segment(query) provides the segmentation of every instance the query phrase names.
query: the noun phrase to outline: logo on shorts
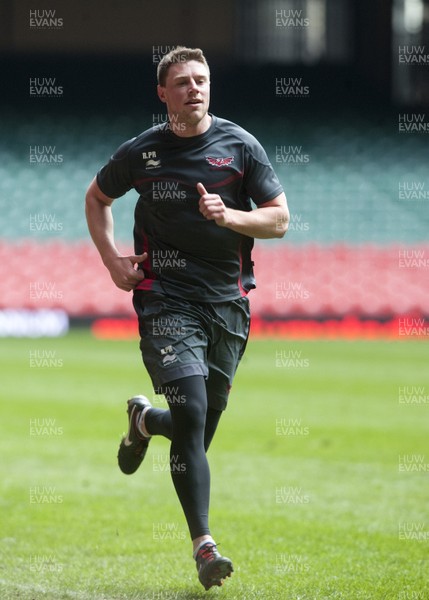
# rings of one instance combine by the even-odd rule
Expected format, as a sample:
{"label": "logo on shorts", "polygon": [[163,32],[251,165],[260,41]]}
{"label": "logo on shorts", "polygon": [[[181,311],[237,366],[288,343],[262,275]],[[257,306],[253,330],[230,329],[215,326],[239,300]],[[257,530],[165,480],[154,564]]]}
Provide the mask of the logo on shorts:
{"label": "logo on shorts", "polygon": [[234,156],[227,157],[221,158],[223,157],[214,157],[206,156],[206,161],[212,166],[220,168],[225,166],[229,166],[234,160]]}
{"label": "logo on shorts", "polygon": [[172,345],[170,345],[166,347],[161,349],[161,355],[163,355],[163,357],[162,362],[163,366],[167,366],[172,363],[176,361],[178,357],[177,356]]}

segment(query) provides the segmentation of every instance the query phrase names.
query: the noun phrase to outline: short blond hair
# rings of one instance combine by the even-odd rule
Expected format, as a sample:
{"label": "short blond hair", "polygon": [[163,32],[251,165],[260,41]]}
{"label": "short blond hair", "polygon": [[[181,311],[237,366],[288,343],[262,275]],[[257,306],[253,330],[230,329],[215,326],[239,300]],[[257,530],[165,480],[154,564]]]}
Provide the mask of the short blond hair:
{"label": "short blond hair", "polygon": [[157,69],[157,76],[158,84],[165,87],[165,85],[169,68],[174,64],[188,62],[193,60],[202,63],[207,69],[209,75],[210,77],[210,72],[208,64],[202,50],[198,48],[190,48],[183,46],[178,46],[165,55],[163,57],[159,63]]}

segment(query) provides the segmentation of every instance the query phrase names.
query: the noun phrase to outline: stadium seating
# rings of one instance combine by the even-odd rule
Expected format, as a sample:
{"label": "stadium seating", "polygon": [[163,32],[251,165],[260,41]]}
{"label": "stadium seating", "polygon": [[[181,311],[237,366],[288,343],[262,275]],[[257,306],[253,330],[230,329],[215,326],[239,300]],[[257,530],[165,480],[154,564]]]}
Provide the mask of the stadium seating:
{"label": "stadium seating", "polygon": [[[427,292],[427,269],[410,265],[423,260],[429,264],[429,245],[423,245],[413,250],[420,259],[408,258],[408,267],[400,257],[404,247],[393,245],[381,248],[376,246],[352,247],[341,244],[329,246],[306,245],[295,247],[285,242],[281,244],[257,245],[254,252],[255,268],[258,286],[250,295],[253,312],[269,318],[360,315],[375,318],[384,318],[399,314],[429,314],[429,296]],[[44,308],[63,308],[70,316],[89,315],[133,315],[130,295],[116,288],[92,244],[86,241],[75,243],[53,240],[43,243],[28,240],[18,243],[0,242],[0,264],[9,266],[2,269],[2,292],[0,308],[17,307],[37,309]]]}
{"label": "stadium seating", "polygon": [[[273,117],[268,124],[262,120],[243,116],[242,125],[253,132],[263,143],[287,193],[292,219],[287,237],[282,242],[257,240],[254,253],[258,289],[251,294],[253,313],[269,318],[359,315],[380,319],[390,315],[411,313],[429,315],[428,271],[429,265],[429,246],[427,242],[429,189],[423,137],[397,134],[395,122],[338,115],[328,123],[309,119],[296,124],[292,119]],[[61,307],[71,315],[132,315],[131,296],[115,288],[89,238],[82,205],[86,188],[97,170],[121,142],[151,125],[151,115],[64,117],[58,120],[43,114],[30,119],[12,112],[7,117],[0,164],[0,175],[2,183],[0,233],[0,273],[2,284],[0,307],[36,308]],[[115,233],[120,249],[130,250],[135,192],[130,192],[114,204]],[[33,146],[55,157],[53,164],[34,164],[30,158]],[[404,198],[403,187],[419,190],[419,198]],[[286,154],[305,158],[305,162],[283,162]]]}

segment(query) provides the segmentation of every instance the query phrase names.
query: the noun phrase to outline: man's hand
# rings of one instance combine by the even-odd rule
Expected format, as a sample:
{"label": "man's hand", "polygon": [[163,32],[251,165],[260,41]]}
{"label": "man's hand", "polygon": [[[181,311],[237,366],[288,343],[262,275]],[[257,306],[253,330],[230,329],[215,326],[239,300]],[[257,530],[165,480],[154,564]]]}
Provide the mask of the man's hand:
{"label": "man's hand", "polygon": [[289,212],[285,195],[283,192],[268,201],[259,204],[257,209],[248,211],[244,210],[234,209],[226,207],[221,197],[217,194],[209,194],[202,183],[197,183],[197,190],[200,195],[199,204],[199,210],[204,217],[208,220],[214,220],[217,225],[249,237],[264,239],[277,238],[283,237],[287,230],[289,221]]}
{"label": "man's hand", "polygon": [[142,271],[136,269],[135,265],[144,261],[147,257],[147,252],[140,255],[122,256],[115,256],[105,261],[105,265],[109,271],[113,281],[118,288],[125,291],[131,291],[144,279],[144,275]]}
{"label": "man's hand", "polygon": [[200,195],[199,206],[200,211],[206,219],[215,221],[217,225],[224,227],[229,223],[229,209],[227,208],[218,194],[209,194],[202,183],[197,183],[197,190]]}

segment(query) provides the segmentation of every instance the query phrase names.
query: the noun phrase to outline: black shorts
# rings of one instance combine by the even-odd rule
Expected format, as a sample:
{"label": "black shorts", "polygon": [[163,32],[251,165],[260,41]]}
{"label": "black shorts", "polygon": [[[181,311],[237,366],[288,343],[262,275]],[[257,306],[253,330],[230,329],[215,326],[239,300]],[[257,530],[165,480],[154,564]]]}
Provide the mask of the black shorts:
{"label": "black shorts", "polygon": [[133,294],[133,303],[139,320],[140,347],[144,364],[151,378],[156,393],[160,393],[168,382],[181,378],[194,375],[203,375],[206,379],[208,405],[221,411],[226,408],[228,396],[237,367],[245,349],[249,333],[250,319],[249,303],[246,296],[232,301],[217,303],[203,303],[171,298],[162,294],[138,290]]}

